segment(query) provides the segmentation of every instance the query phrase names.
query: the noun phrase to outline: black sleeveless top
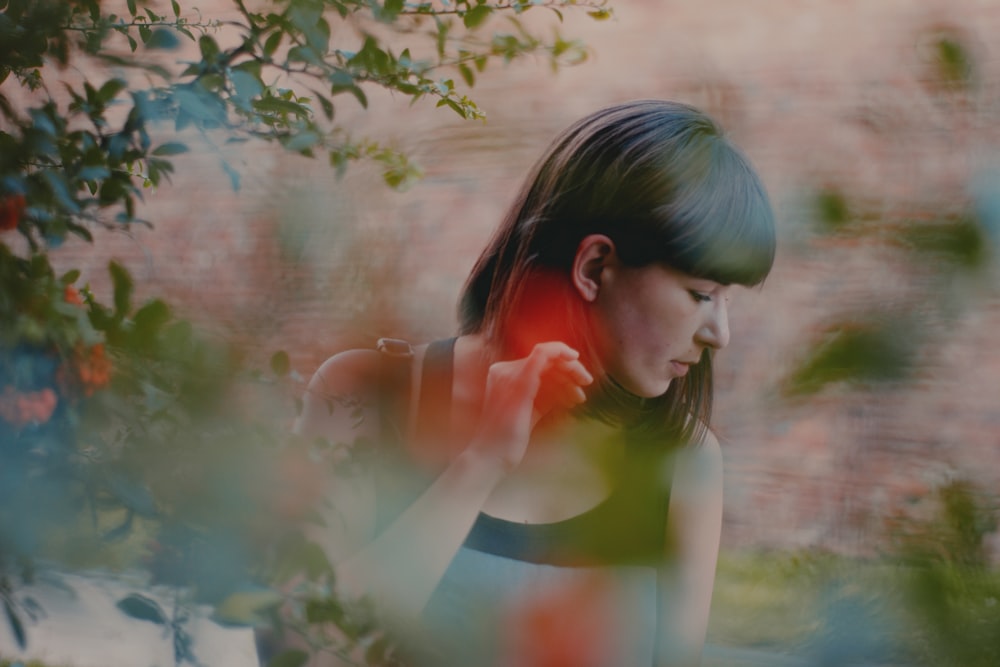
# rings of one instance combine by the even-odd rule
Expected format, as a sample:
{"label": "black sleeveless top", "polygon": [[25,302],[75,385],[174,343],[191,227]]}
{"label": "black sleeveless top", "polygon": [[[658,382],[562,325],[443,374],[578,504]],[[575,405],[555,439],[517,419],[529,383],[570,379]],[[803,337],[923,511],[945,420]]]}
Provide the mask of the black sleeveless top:
{"label": "black sleeveless top", "polygon": [[[662,561],[666,540],[666,522],[670,493],[671,465],[662,442],[651,442],[635,433],[625,430],[626,461],[617,475],[612,493],[592,509],[562,521],[538,524],[512,522],[480,513],[464,543],[465,548],[526,562],[563,566],[595,566],[629,564],[656,564]],[[419,437],[429,437],[450,413],[455,338],[432,342],[425,352],[415,427]],[[383,526],[418,496],[433,478],[424,477],[415,482],[391,475],[376,477],[380,522]]]}

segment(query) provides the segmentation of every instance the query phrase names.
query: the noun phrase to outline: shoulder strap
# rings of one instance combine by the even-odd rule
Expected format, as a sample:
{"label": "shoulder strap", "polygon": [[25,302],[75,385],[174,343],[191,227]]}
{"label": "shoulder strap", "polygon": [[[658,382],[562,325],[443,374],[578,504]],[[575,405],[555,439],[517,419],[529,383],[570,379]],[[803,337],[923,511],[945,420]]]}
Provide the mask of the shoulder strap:
{"label": "shoulder strap", "polygon": [[420,390],[417,407],[415,437],[418,442],[428,442],[432,439],[446,438],[451,418],[454,349],[456,338],[450,338],[435,341],[429,344],[425,352],[423,363]]}
{"label": "shoulder strap", "polygon": [[380,354],[381,362],[379,368],[378,387],[382,405],[383,424],[390,427],[400,439],[406,431],[406,421],[410,406],[413,350],[409,343],[400,339],[380,338],[375,345]]}
{"label": "shoulder strap", "polygon": [[[454,349],[456,337],[431,342],[425,351],[421,371],[420,385],[416,408],[416,421],[413,434],[418,442],[436,440],[443,446],[447,433],[442,426],[450,423],[452,395]],[[412,399],[412,361],[415,353],[409,343],[400,339],[380,338],[376,344],[382,360],[379,373],[379,390],[387,408],[386,412],[393,417],[399,434],[405,434]]]}

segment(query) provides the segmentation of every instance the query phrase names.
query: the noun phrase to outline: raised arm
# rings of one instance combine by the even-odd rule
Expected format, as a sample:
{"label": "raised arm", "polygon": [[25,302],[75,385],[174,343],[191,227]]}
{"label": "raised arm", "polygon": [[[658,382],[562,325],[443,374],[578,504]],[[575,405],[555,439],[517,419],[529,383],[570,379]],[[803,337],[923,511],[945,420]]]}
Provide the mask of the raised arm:
{"label": "raised arm", "polygon": [[675,464],[668,517],[669,545],[660,579],[660,612],[658,646],[658,666],[663,667],[693,667],[699,664],[706,635],[720,541],[723,504],[723,462],[718,440],[711,432],[707,432],[704,441],[698,446],[680,450]]}
{"label": "raised arm", "polygon": [[[409,506],[380,534],[374,535],[374,485],[369,475],[361,475],[349,484],[337,479],[327,499],[333,511],[326,514],[329,527],[319,541],[335,564],[339,591],[348,596],[370,595],[388,615],[410,618],[421,612],[468,533],[485,501],[503,476],[521,461],[536,422],[556,405],[572,405],[584,399],[580,386],[592,380],[573,350],[558,342],[538,345],[526,359],[492,364],[486,377],[483,413],[473,439],[416,501]],[[355,436],[348,432],[354,422],[326,409],[331,397],[372,394],[373,378],[377,377],[378,352],[356,351],[332,358],[317,373],[310,385],[297,431],[307,435],[321,435],[334,442],[347,442]],[[364,423],[377,424],[380,420],[366,416]]]}

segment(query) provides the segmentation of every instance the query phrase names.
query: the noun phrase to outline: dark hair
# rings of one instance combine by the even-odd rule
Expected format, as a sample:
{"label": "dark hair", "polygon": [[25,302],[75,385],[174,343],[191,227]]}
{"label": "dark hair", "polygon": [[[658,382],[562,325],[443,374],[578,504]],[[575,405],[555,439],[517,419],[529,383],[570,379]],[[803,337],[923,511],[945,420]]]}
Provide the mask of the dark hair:
{"label": "dark hair", "polygon": [[[573,292],[569,277],[579,243],[590,234],[606,234],[614,243],[621,262],[636,267],[660,263],[695,276],[726,284],[756,285],[764,280],[772,266],[775,250],[773,214],[765,190],[747,159],[726,137],[711,118],[693,107],[673,102],[649,100],[632,102],[601,110],[577,122],[556,139],[530,175],[503,222],[470,274],[460,301],[460,329],[462,334],[481,333],[504,355],[525,355],[534,343],[557,338],[578,347],[592,365],[596,360],[587,335],[582,300]],[[673,381],[666,394],[650,401],[658,407],[657,417],[677,439],[699,441],[710,418],[712,397],[711,357],[708,350],[686,376]],[[604,382],[605,392],[616,383]]]}

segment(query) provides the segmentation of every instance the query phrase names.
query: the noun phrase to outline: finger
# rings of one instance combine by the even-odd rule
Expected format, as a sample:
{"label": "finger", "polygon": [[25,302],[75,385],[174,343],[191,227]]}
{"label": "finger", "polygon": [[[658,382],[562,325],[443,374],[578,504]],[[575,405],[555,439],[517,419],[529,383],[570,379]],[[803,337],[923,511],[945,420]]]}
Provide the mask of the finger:
{"label": "finger", "polygon": [[594,380],[593,376],[579,360],[560,360],[556,367],[559,372],[566,377],[570,378],[574,383],[584,386],[591,384]]}
{"label": "finger", "polygon": [[571,361],[579,359],[579,352],[561,341],[550,341],[548,342],[536,344],[528,358],[528,368],[534,372],[540,372],[552,363],[560,360],[565,361]]}
{"label": "finger", "polygon": [[578,385],[574,385],[567,387],[567,390],[562,393],[564,406],[571,408],[583,403],[587,400],[586,394],[582,388]]}
{"label": "finger", "polygon": [[547,378],[540,390],[536,406],[541,412],[546,412],[554,407],[572,408],[586,400],[586,394],[581,386],[567,377],[556,377]]}

